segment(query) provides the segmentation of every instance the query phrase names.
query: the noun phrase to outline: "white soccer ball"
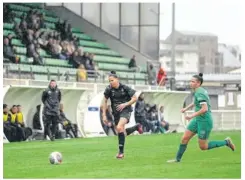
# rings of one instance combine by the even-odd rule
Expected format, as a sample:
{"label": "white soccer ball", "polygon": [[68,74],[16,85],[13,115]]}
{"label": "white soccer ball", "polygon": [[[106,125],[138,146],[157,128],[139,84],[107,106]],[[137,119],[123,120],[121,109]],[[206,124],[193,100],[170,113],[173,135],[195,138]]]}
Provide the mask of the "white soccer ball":
{"label": "white soccer ball", "polygon": [[51,164],[55,164],[55,165],[63,163],[62,162],[62,154],[59,152],[52,152],[49,156],[49,160]]}

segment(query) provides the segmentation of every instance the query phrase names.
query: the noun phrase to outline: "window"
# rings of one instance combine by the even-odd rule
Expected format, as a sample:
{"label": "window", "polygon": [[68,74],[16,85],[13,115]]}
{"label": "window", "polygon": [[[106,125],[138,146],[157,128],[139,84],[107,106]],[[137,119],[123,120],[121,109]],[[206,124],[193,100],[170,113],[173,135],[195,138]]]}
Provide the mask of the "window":
{"label": "window", "polygon": [[166,62],[166,67],[170,68],[170,64],[171,65],[169,61]]}
{"label": "window", "polygon": [[121,24],[124,25],[138,25],[139,23],[139,3],[121,3]]}
{"label": "window", "polygon": [[154,59],[158,59],[159,40],[158,26],[141,26],[140,29],[140,50],[142,53],[147,55]]}
{"label": "window", "polygon": [[102,3],[102,29],[113,35],[117,37],[119,37],[119,3]]}
{"label": "window", "polygon": [[121,28],[121,40],[127,44],[133,47],[138,50],[139,48],[139,27],[137,26],[126,26]]}
{"label": "window", "polygon": [[160,23],[158,22],[159,20],[159,11],[158,13],[159,5],[161,4],[157,3],[140,3],[140,24],[143,25],[156,25],[156,26]]}
{"label": "window", "polygon": [[100,25],[100,3],[83,3],[83,18],[87,20],[95,25],[99,27]]}

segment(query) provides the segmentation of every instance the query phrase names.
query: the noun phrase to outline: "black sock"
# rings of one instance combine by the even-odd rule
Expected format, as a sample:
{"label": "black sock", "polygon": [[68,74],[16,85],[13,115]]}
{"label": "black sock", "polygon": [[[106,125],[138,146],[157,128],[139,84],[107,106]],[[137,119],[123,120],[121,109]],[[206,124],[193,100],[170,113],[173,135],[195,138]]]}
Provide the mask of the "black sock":
{"label": "black sock", "polygon": [[121,153],[124,153],[124,148],[125,140],[125,136],[123,132],[122,132],[118,134],[119,149],[120,154]]}
{"label": "black sock", "polygon": [[134,126],[126,129],[127,136],[128,135],[129,135],[138,129],[138,124]]}

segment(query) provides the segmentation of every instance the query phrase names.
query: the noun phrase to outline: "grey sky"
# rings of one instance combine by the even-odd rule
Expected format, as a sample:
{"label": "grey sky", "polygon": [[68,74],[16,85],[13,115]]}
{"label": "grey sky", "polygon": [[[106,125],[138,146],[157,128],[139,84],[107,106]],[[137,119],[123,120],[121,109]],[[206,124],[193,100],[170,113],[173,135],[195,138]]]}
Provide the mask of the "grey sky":
{"label": "grey sky", "polygon": [[[221,0],[223,1],[216,0],[210,1],[184,0],[179,0],[175,2],[176,6],[176,30],[186,30],[202,32],[208,32],[217,35],[219,39],[219,43],[224,43],[233,45],[237,45],[241,46],[241,30],[242,8],[241,1],[233,0]],[[171,2],[161,1],[161,11],[160,38],[165,39],[169,35],[171,31],[171,20],[172,16],[171,7],[172,7]]]}

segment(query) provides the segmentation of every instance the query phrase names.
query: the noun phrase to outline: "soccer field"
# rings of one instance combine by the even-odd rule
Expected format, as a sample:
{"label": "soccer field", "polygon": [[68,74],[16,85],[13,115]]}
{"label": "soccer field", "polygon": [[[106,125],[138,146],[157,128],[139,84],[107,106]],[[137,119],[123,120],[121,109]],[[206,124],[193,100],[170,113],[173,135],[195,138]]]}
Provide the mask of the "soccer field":
{"label": "soccer field", "polygon": [[[240,132],[213,132],[209,140],[223,140],[227,135],[231,137],[236,145],[236,151],[232,152],[229,148],[223,147],[204,152],[198,149],[197,137],[193,138],[189,145],[181,163],[167,164],[166,161],[175,157],[179,142],[182,134],[151,135],[131,136],[127,137],[126,141],[125,158],[122,160],[117,160],[115,156],[118,150],[117,143],[117,137],[111,137],[65,140],[57,140],[53,142],[48,141],[13,143],[4,144],[4,178],[96,178],[241,178],[241,137]],[[48,157],[52,151],[58,151],[62,153],[64,162],[60,165],[53,165],[49,164]]]}

